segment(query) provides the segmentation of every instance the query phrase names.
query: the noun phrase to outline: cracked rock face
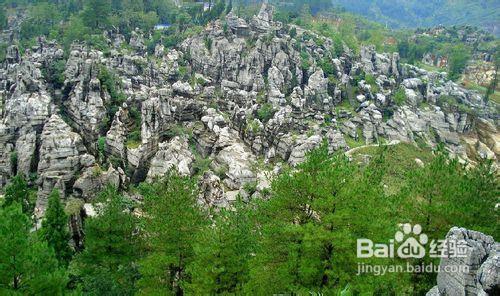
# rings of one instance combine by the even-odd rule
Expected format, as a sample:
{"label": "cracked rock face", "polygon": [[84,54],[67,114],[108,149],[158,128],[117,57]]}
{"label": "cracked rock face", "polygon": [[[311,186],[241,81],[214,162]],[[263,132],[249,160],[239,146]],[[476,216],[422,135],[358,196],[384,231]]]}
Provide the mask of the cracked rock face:
{"label": "cracked rock face", "polygon": [[92,200],[95,196],[95,192],[102,190],[108,185],[118,188],[123,184],[127,183],[127,178],[125,174],[121,168],[115,169],[111,164],[106,172],[97,164],[93,166],[88,167],[84,170],[82,174],[76,181],[73,186],[75,191],[75,195],[83,199],[88,202]]}
{"label": "cracked rock face", "polygon": [[66,78],[65,87],[71,90],[65,103],[69,116],[76,125],[87,140],[92,142],[96,141],[99,134],[100,124],[106,115],[105,101],[110,100],[109,95],[103,90],[98,77],[100,71],[99,66],[99,61],[101,53],[76,46],[72,48],[70,56],[67,62],[65,74]]}
{"label": "cracked rock face", "polygon": [[252,159],[252,155],[242,143],[235,143],[222,149],[215,159],[218,166],[224,170],[224,173],[227,178],[224,180],[226,187],[233,189],[238,189],[247,183],[255,182],[256,176],[251,167],[253,161]]}
{"label": "cracked rock face", "polygon": [[39,153],[40,159],[37,170],[40,184],[36,206],[36,210],[37,216],[42,214],[45,210],[47,205],[47,197],[54,188],[59,189],[64,196],[65,191],[71,189],[71,181],[79,170],[83,167],[82,160],[84,160],[83,154],[87,152],[80,135],[72,131],[68,124],[63,121],[58,115],[52,115],[45,124],[43,130],[41,137],[41,144]]}
{"label": "cracked rock face", "polygon": [[200,181],[200,190],[201,194],[199,199],[200,203],[208,207],[226,207],[229,205],[227,199],[226,201],[224,191],[220,178],[211,171],[206,171]]}
{"label": "cracked rock face", "polygon": [[[494,241],[492,237],[476,231],[468,230],[463,228],[453,227],[446,236],[446,240],[458,241],[463,240],[466,246],[466,255],[462,258],[442,258],[440,264],[440,271],[437,278],[438,285],[426,294],[430,296],[465,295],[497,295],[500,290],[500,279],[499,275],[500,267],[500,244]],[[458,270],[464,270],[457,267],[468,267],[468,272],[459,271],[455,272],[444,271],[445,269],[450,270],[454,267]]]}
{"label": "cracked rock face", "polygon": [[155,155],[151,161],[150,168],[147,175],[147,180],[152,180],[158,177],[162,177],[171,169],[176,169],[180,175],[187,176],[191,176],[192,172],[192,165],[194,157],[189,148],[188,140],[184,137],[176,137],[171,140],[172,141],[160,143],[158,152]]}

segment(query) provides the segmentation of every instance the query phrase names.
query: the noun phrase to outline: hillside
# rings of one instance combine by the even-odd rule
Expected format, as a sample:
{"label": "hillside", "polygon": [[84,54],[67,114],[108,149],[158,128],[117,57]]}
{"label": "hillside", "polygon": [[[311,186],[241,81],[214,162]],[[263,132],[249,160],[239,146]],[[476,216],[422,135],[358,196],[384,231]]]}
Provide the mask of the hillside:
{"label": "hillside", "polygon": [[497,35],[500,33],[499,23],[500,17],[500,2],[495,0],[433,0],[429,1],[407,0],[362,0],[358,1],[340,0],[333,0],[333,5],[338,5],[349,11],[357,13],[379,22],[384,23],[393,28],[404,28],[431,27],[439,25],[474,25],[482,27]]}
{"label": "hillside", "polygon": [[[406,63],[398,52],[398,40],[376,25],[359,18],[315,17],[310,10],[277,10],[270,4],[242,7],[231,1],[211,1],[208,6],[190,1],[70,1],[10,1],[6,6],[7,21],[0,35],[3,53],[0,60],[0,267],[0,295],[423,295],[456,295],[466,289],[473,294],[494,295],[498,284],[495,242],[499,240],[498,217],[500,134],[498,103],[449,79],[449,74]],[[391,243],[403,248],[417,236],[426,249],[432,240],[465,238],[467,259],[431,256],[362,258],[357,252],[359,238]],[[359,273],[360,266],[409,266],[435,266],[428,272]],[[463,273],[441,272],[437,278],[436,267],[441,264],[470,267]]]}

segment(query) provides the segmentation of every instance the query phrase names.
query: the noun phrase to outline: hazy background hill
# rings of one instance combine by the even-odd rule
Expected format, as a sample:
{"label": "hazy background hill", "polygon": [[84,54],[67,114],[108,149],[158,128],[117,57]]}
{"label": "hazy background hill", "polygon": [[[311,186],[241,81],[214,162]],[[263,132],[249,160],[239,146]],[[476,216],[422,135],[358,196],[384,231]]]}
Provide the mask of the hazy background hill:
{"label": "hazy background hill", "polygon": [[500,21],[500,0],[430,0],[426,1],[414,0],[332,0],[333,4],[340,6],[349,11],[363,15],[373,20],[384,23],[391,27],[397,28],[406,27],[412,28],[419,27],[429,27],[439,25],[461,25],[463,24],[480,26],[497,35],[500,33],[499,25]]}

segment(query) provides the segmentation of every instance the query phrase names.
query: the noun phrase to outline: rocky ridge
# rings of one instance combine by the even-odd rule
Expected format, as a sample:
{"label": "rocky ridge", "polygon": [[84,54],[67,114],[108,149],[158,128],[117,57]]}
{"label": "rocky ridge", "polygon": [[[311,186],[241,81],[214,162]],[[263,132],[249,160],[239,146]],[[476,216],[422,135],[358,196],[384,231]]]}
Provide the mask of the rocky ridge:
{"label": "rocky ridge", "polygon": [[377,53],[372,46],[363,47],[358,56],[345,46],[336,49],[332,40],[295,26],[285,26],[273,20],[273,8],[265,3],[258,14],[249,20],[240,19],[231,11],[225,19],[212,22],[199,34],[190,37],[171,50],[158,43],[152,54],[146,51],[144,34],[137,29],[127,43],[123,35],[111,32],[105,34],[111,50],[105,53],[78,43],[73,44],[65,64],[64,87],[56,90],[49,82],[46,69],[55,62],[64,61],[64,52],[58,44],[40,38],[38,44],[21,55],[15,45],[9,47],[6,60],[0,70],[0,187],[5,186],[10,178],[19,172],[32,177],[38,186],[37,212],[43,214],[48,193],[54,188],[62,189],[64,198],[91,199],[94,193],[108,183],[124,188],[131,184],[159,177],[173,167],[185,175],[200,174],[200,187],[205,188],[199,201],[208,205],[225,206],[239,193],[245,195],[245,187],[256,187],[255,196],[269,185],[262,172],[272,171],[265,163],[277,168],[284,164],[295,165],[303,161],[307,152],[326,141],[331,150],[348,150],[358,145],[402,141],[433,146],[442,141],[450,152],[465,160],[476,161],[482,158],[499,158],[498,106],[446,79],[445,73],[430,72],[401,63],[397,53]]}

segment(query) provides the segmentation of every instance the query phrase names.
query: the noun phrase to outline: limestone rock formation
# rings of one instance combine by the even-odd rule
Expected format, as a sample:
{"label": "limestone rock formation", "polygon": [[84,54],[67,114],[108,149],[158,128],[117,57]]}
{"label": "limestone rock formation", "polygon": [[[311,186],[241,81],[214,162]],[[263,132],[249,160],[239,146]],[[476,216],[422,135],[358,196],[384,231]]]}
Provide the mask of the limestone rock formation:
{"label": "limestone rock formation", "polygon": [[84,161],[83,153],[87,152],[80,135],[72,131],[68,124],[63,121],[58,115],[52,115],[49,120],[45,123],[41,137],[41,144],[39,152],[40,158],[38,165],[39,186],[38,197],[36,207],[37,216],[43,214],[47,205],[47,197],[54,188],[59,189],[64,197],[64,193],[71,190],[73,180],[79,170],[85,166],[89,166],[93,164],[93,158],[89,161]]}
{"label": "limestone rock formation", "polygon": [[82,174],[75,182],[73,186],[74,191],[74,195],[77,197],[82,198],[86,201],[92,201],[92,198],[95,197],[95,193],[100,191],[109,185],[119,189],[121,184],[125,184],[128,180],[125,174],[121,168],[115,169],[111,164],[107,170],[103,170],[99,165],[95,164],[94,166],[88,167],[84,170]]}
{"label": "limestone rock formation", "polygon": [[221,182],[220,178],[211,171],[206,171],[200,181],[200,203],[208,207],[228,207],[228,202],[225,198],[224,190]]}
{"label": "limestone rock formation", "polygon": [[[89,201],[107,183],[122,188],[162,176],[172,167],[191,177],[199,168],[194,161],[206,164],[213,173],[202,174],[199,181],[205,193],[199,200],[207,206],[228,206],[239,195],[255,198],[244,194],[242,187],[250,182],[261,184],[262,162],[277,167],[280,162],[294,166],[305,160],[306,153],[327,141],[331,152],[349,150],[349,146],[399,141],[435,146],[442,142],[452,154],[472,163],[488,158],[499,162],[498,104],[485,100],[477,93],[448,80],[445,73],[433,72],[402,63],[397,53],[380,53],[372,46],[362,46],[358,55],[345,45],[295,25],[284,25],[274,20],[272,6],[265,2],[256,16],[245,20],[232,11],[222,20],[213,21],[172,48],[154,43],[154,51],[145,47],[152,39],[139,30],[134,30],[127,42],[124,35],[112,30],[103,34],[110,48],[106,53],[78,42],[72,44],[68,58],[56,42],[38,38],[35,45],[21,53],[15,45],[9,47],[0,70],[0,191],[17,172],[37,179],[39,213],[43,213],[47,195],[55,187],[61,190],[64,198]],[[55,62],[65,65],[63,86],[56,86],[46,74]],[[74,216],[76,226],[80,218]]]}
{"label": "limestone rock formation", "polygon": [[175,169],[182,175],[189,176],[193,173],[191,168],[194,157],[189,148],[187,138],[183,137],[176,137],[171,140],[172,141],[160,143],[158,152],[155,155],[151,161],[150,168],[147,175],[147,179],[151,181],[155,178],[164,176],[170,169]]}
{"label": "limestone rock formation", "polygon": [[94,142],[97,140],[101,123],[106,114],[105,102],[110,100],[109,96],[106,91],[102,88],[101,83],[98,77],[100,71],[99,64],[99,60],[102,53],[93,50],[89,50],[77,45],[71,48],[70,56],[67,61],[65,88],[70,89],[68,99],[65,103],[69,116],[75,123],[79,130],[87,141]]}
{"label": "limestone rock formation", "polygon": [[[437,286],[427,293],[428,296],[469,295],[497,295],[500,291],[500,244],[494,241],[492,237],[475,231],[469,230],[463,228],[453,227],[446,236],[446,240],[457,241],[464,241],[466,246],[465,256],[460,258],[454,257],[446,258],[442,258],[440,264],[440,271],[437,277]],[[452,272],[449,270],[458,270],[458,272]]]}

